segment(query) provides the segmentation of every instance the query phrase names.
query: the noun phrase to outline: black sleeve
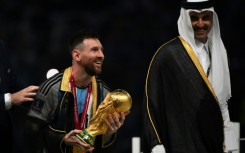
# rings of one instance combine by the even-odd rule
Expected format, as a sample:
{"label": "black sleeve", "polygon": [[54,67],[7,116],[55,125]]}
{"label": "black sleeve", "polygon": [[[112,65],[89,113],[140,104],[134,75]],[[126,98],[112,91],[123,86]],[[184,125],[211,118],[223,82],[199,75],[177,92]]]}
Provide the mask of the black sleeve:
{"label": "black sleeve", "polygon": [[[60,137],[60,134],[50,130],[53,130],[49,128],[49,124],[52,117],[56,108],[56,106],[54,101],[52,101],[54,91],[50,90],[47,94],[44,94],[42,88],[42,84],[34,100],[31,107],[27,114],[26,119],[26,124],[25,133],[26,141],[25,145],[27,152],[28,153],[36,153],[38,147],[38,150],[43,150],[48,148],[51,144],[52,148],[59,148],[59,143],[56,143],[63,137],[63,133]],[[52,142],[52,144],[48,143]]]}
{"label": "black sleeve", "polygon": [[143,118],[143,123],[141,145],[141,150],[144,152],[151,152],[151,151],[156,145],[163,144],[162,139],[164,134],[165,128],[165,119],[164,98],[164,92],[163,78],[164,78],[162,65],[163,66],[162,60],[160,60],[157,56],[152,62],[149,68],[146,81],[144,97],[143,102],[142,112]]}
{"label": "black sleeve", "polygon": [[24,141],[25,148],[25,152],[28,153],[41,153],[43,148],[42,132],[39,130],[46,124],[43,121],[35,118],[29,117],[26,118],[24,134],[25,134],[25,143]]}
{"label": "black sleeve", "polygon": [[[26,153],[41,153],[43,150],[47,150],[52,153],[54,152],[55,153],[62,152],[61,150],[62,148],[61,144],[64,136],[65,136],[66,133],[53,130],[48,124],[41,120],[36,118],[30,117],[29,116],[26,118],[25,127],[25,147]],[[63,153],[66,146],[63,145],[63,151]]]}
{"label": "black sleeve", "polygon": [[13,67],[11,62],[10,57],[7,50],[6,49],[4,42],[0,40],[0,108],[1,110],[5,110],[5,106],[4,95],[6,93],[13,93],[18,91],[24,88],[24,84],[19,80]]}

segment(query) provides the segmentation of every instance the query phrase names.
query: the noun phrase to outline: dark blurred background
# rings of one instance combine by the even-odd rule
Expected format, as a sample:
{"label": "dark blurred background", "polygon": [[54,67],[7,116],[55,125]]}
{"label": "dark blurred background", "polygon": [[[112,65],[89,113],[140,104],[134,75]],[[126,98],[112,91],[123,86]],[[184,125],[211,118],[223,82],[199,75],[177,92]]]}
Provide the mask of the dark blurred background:
{"label": "dark blurred background", "polygon": [[[61,70],[71,65],[71,60],[68,50],[68,42],[71,35],[81,29],[90,29],[99,33],[103,45],[105,49],[105,61],[101,77],[112,89],[116,89],[120,88],[128,91],[131,95],[133,99],[133,106],[131,112],[127,117],[124,125],[118,133],[117,140],[112,149],[112,153],[131,153],[131,137],[140,137],[141,133],[141,114],[147,112],[141,112],[141,108],[146,74],[151,57],[162,44],[178,35],[177,26],[177,22],[180,10],[180,0],[83,0],[73,0],[68,1],[62,0],[0,0],[0,38],[4,40],[12,57],[12,61],[20,78],[27,84],[33,84],[38,85],[46,79],[46,74],[49,69],[54,68]],[[245,92],[244,88],[245,84],[245,62],[244,58],[245,53],[243,43],[245,20],[245,4],[243,0],[216,0],[216,4],[215,9],[220,20],[221,34],[229,55],[232,89],[232,98],[229,104],[230,116],[232,121],[241,123],[241,138],[245,137]]]}

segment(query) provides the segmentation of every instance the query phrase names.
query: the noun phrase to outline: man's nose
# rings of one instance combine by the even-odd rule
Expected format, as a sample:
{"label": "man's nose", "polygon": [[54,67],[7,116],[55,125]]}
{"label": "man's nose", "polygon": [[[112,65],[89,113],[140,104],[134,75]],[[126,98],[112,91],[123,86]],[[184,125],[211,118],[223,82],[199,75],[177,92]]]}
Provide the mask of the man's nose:
{"label": "man's nose", "polygon": [[104,58],[104,55],[102,50],[100,49],[98,53],[98,56]]}
{"label": "man's nose", "polygon": [[204,26],[204,23],[202,19],[199,19],[197,23],[197,26],[201,28]]}

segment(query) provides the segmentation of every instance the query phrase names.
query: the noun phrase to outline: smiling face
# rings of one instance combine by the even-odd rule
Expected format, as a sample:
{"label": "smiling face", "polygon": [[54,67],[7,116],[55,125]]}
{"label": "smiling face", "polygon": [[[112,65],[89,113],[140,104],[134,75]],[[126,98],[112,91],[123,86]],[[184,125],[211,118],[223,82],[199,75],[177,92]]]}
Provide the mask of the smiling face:
{"label": "smiling face", "polygon": [[199,13],[197,12],[192,11],[188,14],[190,14],[191,23],[194,31],[194,35],[195,39],[199,40],[200,42],[205,43],[207,40],[208,34],[210,31],[212,27],[213,23],[213,13],[210,11],[204,11]]}
{"label": "smiling face", "polygon": [[99,40],[96,38],[87,38],[82,41],[84,42],[80,44],[78,48],[73,51],[77,52],[79,54],[78,58],[76,60],[78,64],[87,74],[91,76],[98,75],[101,73],[102,69],[103,59],[104,61],[103,47]]}

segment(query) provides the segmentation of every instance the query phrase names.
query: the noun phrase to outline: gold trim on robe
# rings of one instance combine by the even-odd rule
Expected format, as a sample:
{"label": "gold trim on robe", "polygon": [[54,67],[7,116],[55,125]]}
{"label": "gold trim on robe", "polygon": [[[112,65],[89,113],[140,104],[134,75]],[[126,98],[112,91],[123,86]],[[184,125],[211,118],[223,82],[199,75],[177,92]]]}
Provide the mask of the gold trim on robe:
{"label": "gold trim on robe", "polygon": [[198,58],[195,53],[191,47],[183,38],[179,36],[179,40],[180,39],[182,43],[185,48],[185,49],[193,62],[197,68],[200,74],[208,87],[211,92],[215,98],[218,103],[218,101],[217,97],[213,89],[209,80],[208,79],[208,78],[201,65]]}

